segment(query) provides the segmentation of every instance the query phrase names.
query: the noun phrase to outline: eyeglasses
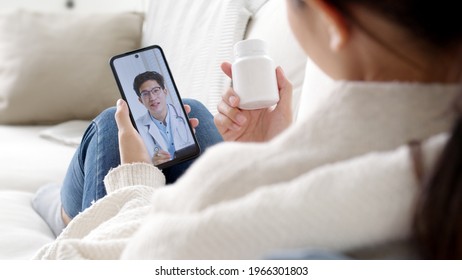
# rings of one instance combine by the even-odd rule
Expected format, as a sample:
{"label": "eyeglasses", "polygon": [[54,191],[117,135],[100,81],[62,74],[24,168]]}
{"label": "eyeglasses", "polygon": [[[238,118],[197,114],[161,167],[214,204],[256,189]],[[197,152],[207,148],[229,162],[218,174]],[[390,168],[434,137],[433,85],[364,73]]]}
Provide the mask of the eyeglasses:
{"label": "eyeglasses", "polygon": [[159,96],[162,91],[160,86],[157,86],[148,91],[149,90],[142,91],[140,94],[141,98],[145,99],[149,99],[150,95],[153,94],[157,97],[158,96]]}

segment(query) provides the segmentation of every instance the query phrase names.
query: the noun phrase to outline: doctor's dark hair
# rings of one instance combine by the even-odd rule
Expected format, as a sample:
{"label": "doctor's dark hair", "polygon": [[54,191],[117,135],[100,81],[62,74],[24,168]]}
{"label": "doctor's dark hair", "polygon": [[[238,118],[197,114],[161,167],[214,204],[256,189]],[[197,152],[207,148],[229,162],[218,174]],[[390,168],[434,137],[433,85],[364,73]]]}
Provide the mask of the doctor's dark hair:
{"label": "doctor's dark hair", "polygon": [[[423,186],[417,200],[413,221],[411,238],[421,258],[426,259],[462,259],[462,105],[459,99],[456,103],[458,115],[449,140],[444,149],[433,171],[423,182]],[[459,1],[443,0],[438,2],[426,0],[323,0],[345,17],[349,24],[362,30],[378,41],[380,34],[375,33],[364,23],[359,22],[350,11],[352,6],[360,6],[400,27],[423,48],[433,51],[462,50],[462,25],[460,21]],[[306,7],[305,2],[298,0],[299,7]],[[391,50],[400,48],[398,46],[386,46]],[[462,63],[460,57],[454,57],[455,61]]]}
{"label": "doctor's dark hair", "polygon": [[157,81],[157,82],[162,89],[165,89],[165,81],[163,76],[157,72],[155,71],[147,71],[145,72],[140,74],[135,77],[133,84],[133,88],[139,98],[141,94],[139,89],[144,82],[151,80]]}

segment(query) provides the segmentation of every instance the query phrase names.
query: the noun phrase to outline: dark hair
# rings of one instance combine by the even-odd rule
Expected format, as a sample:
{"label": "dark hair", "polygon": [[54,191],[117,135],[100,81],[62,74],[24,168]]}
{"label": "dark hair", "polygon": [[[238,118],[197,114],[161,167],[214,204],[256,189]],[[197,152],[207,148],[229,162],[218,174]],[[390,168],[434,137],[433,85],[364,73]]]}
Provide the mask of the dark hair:
{"label": "dark hair", "polygon": [[451,0],[445,0],[437,2],[426,0],[325,0],[347,16],[352,14],[349,13],[350,5],[359,5],[368,9],[384,17],[401,26],[417,39],[429,43],[434,47],[445,48],[461,41],[462,33],[462,28],[459,18],[460,17],[459,2]]}
{"label": "dark hair", "polygon": [[139,98],[141,93],[139,89],[144,82],[151,80],[157,81],[157,82],[162,89],[165,89],[165,84],[164,77],[160,74],[158,72],[152,71],[147,71],[145,72],[140,74],[135,77],[133,85],[133,88]]}
{"label": "dark hair", "polygon": [[[455,122],[451,137],[444,149],[433,171],[423,184],[423,188],[417,200],[412,231],[412,236],[420,256],[425,259],[462,259],[462,109],[459,105],[458,118]],[[359,5],[385,18],[389,19],[400,26],[416,39],[435,49],[444,50],[454,47],[460,48],[462,33],[462,26],[459,19],[460,13],[458,1],[446,0],[437,2],[426,0],[325,0],[341,12],[353,25],[357,24],[361,28],[377,39],[378,36],[356,21],[350,11],[351,5]],[[460,99],[457,105],[461,104]]]}
{"label": "dark hair", "polygon": [[444,149],[428,181],[425,181],[422,192],[418,199],[413,227],[413,234],[415,243],[420,256],[425,259],[462,259],[462,115],[460,114],[454,125],[451,137]]}

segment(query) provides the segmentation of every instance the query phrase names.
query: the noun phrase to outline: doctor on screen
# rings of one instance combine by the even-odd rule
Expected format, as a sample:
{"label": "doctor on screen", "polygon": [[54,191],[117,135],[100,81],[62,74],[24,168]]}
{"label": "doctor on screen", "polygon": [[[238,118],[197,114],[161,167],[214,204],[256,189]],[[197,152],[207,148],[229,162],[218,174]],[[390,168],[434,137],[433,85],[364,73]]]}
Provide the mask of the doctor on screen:
{"label": "doctor on screen", "polygon": [[147,71],[136,76],[134,80],[133,86],[139,100],[148,111],[136,120],[139,132],[144,140],[154,165],[158,165],[174,159],[176,151],[195,143],[190,133],[185,118],[181,115],[181,111],[177,110],[173,105],[167,102],[167,95],[168,93],[163,76],[155,71]]}

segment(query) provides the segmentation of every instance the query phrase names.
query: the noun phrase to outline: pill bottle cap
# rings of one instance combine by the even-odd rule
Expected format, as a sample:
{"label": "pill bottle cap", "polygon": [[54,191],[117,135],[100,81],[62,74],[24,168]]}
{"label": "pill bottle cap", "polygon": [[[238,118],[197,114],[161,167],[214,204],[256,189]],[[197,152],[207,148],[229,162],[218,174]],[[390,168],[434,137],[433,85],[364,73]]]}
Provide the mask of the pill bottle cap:
{"label": "pill bottle cap", "polygon": [[248,56],[265,55],[269,54],[268,53],[268,44],[264,41],[260,39],[248,39],[237,42],[234,46],[234,53],[236,58]]}

